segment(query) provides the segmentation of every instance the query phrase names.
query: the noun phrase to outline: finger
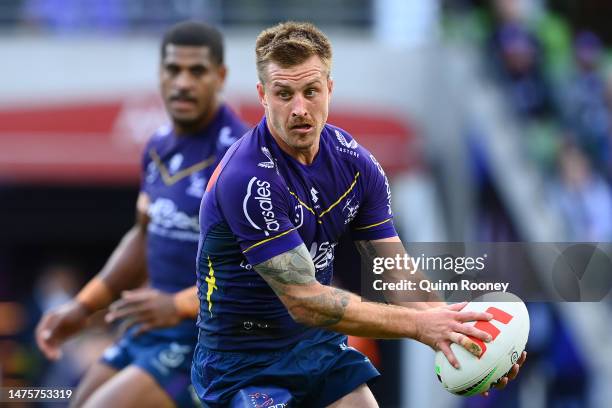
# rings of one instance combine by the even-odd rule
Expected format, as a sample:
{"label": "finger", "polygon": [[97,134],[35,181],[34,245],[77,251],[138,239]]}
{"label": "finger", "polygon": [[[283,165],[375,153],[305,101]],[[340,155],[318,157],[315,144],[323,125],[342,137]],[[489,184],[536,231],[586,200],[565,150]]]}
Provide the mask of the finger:
{"label": "finger", "polygon": [[475,342],[466,336],[460,333],[452,332],[450,336],[450,340],[454,343],[460,345],[464,348],[469,352],[475,356],[479,358],[482,353],[482,348]]}
{"label": "finger", "polygon": [[477,329],[474,325],[468,324],[458,324],[454,329],[455,331],[463,334],[467,336],[470,336],[483,341],[488,342],[492,341],[492,336],[488,333],[484,331]]}
{"label": "finger", "polygon": [[527,356],[527,352],[525,351],[524,350],[521,356],[517,362],[517,364],[520,366],[518,367],[522,367],[522,366],[526,360]]}
{"label": "finger", "polygon": [[481,320],[488,321],[492,319],[493,315],[489,313],[485,312],[467,311],[462,312],[457,312],[456,319],[462,322],[475,321]]}
{"label": "finger", "polygon": [[138,315],[143,313],[147,309],[140,304],[134,305],[127,305],[117,310],[109,312],[105,315],[105,320],[110,323],[116,320],[130,318],[134,318],[139,319]]}
{"label": "finger", "polygon": [[508,382],[508,377],[501,377],[493,386],[493,387],[500,390],[505,388]]}
{"label": "finger", "polygon": [[149,298],[155,293],[149,288],[140,288],[142,289],[128,290],[122,292],[122,299],[128,300],[141,301]]}
{"label": "finger", "polygon": [[450,344],[446,342],[440,344],[439,349],[445,356],[449,362],[455,369],[459,369],[460,365],[456,357],[452,351],[450,347]]}
{"label": "finger", "polygon": [[450,305],[447,306],[447,309],[454,311],[459,311],[463,309],[467,304],[469,302],[459,302],[461,303],[457,303]]}
{"label": "finger", "polygon": [[152,329],[156,327],[153,324],[149,323],[144,323],[140,325],[140,326],[136,331],[134,335],[137,336],[151,330]]}
{"label": "finger", "polygon": [[519,372],[520,367],[518,364],[514,364],[513,366],[507,375],[509,381],[510,380],[514,380],[517,376]]}

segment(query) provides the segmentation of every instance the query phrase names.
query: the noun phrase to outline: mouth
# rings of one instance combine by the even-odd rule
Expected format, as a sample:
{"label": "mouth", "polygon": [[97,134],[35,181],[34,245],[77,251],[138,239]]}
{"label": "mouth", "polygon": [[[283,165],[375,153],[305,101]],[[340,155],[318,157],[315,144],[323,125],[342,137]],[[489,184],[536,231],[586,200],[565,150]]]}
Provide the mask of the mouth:
{"label": "mouth", "polygon": [[306,133],[310,132],[313,128],[313,126],[309,124],[297,124],[299,125],[294,125],[290,127],[290,130],[299,133]]}
{"label": "mouth", "polygon": [[174,97],[176,98],[171,98],[170,102],[173,107],[181,109],[184,108],[191,108],[196,105],[196,101],[195,100],[191,98],[179,97]]}

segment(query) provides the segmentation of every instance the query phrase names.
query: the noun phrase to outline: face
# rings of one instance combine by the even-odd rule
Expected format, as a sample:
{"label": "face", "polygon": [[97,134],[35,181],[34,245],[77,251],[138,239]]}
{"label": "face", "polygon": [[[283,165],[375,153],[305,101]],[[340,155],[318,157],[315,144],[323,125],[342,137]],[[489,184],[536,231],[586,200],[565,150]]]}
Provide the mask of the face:
{"label": "face", "polygon": [[209,47],[201,46],[182,46],[167,44],[165,58],[161,61],[160,74],[160,84],[162,97],[167,111],[177,129],[187,131],[196,129],[207,124],[216,110],[218,102],[218,94],[222,89],[226,74],[226,68],[222,65],[218,65],[212,60]]}
{"label": "face", "polygon": [[260,101],[265,109],[268,125],[272,134],[282,147],[292,152],[300,152],[317,151],[320,134],[327,119],[329,105],[333,84],[328,74],[328,69],[318,56],[314,56],[301,64],[288,68],[282,68],[274,62],[270,62],[265,69],[265,83],[259,83],[257,87]]}

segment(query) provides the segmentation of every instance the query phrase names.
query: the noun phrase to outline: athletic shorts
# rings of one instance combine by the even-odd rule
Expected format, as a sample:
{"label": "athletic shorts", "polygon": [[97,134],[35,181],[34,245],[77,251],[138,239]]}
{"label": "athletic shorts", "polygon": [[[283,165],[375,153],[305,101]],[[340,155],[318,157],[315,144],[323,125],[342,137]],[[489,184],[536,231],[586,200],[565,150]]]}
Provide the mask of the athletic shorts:
{"label": "athletic shorts", "polygon": [[191,374],[192,382],[196,393],[205,406],[210,408],[225,407],[237,408],[250,407],[282,408],[289,407],[324,407],[350,393],[359,386],[380,375],[368,358],[353,348],[348,346],[346,336],[336,335],[330,338],[329,333],[322,332],[289,348],[273,352],[230,352],[210,350],[198,343],[195,351]]}
{"label": "athletic shorts", "polygon": [[188,407],[201,406],[191,386],[190,371],[193,354],[194,342],[167,339],[148,333],[144,333],[138,336],[125,335],[113,345],[106,349],[100,361],[120,371],[130,365],[137,366],[152,376],[163,390],[168,394],[178,407]]}

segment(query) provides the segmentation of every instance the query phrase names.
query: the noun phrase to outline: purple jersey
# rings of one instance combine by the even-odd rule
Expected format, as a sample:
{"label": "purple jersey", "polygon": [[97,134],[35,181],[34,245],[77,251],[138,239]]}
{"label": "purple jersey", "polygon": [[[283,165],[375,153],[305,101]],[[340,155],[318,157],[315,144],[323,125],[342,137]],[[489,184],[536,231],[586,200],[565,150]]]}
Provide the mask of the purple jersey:
{"label": "purple jersey", "polygon": [[[212,122],[204,129],[196,134],[177,137],[171,128],[162,128],[150,139],[143,152],[141,192],[145,193],[150,199],[148,214],[150,218],[147,233],[147,265],[151,286],[165,292],[173,293],[194,285],[196,281],[194,259],[196,254],[199,235],[198,212],[206,184],[217,164],[230,145],[246,132],[247,128],[229,108],[222,105]],[[181,334],[194,336],[194,322],[188,320],[173,328],[160,330],[160,334],[176,335]]]}
{"label": "purple jersey", "polygon": [[311,165],[303,165],[281,150],[269,132],[265,118],[230,148],[213,175],[203,199],[200,214],[200,246],[197,259],[200,312],[198,322],[202,335],[199,340],[207,347],[215,350],[275,349],[291,345],[318,330],[295,323],[280,300],[252,266],[292,249],[304,243],[310,252],[316,269],[316,279],[323,284],[330,285],[335,247],[341,235],[348,227],[354,240],[373,240],[396,236],[392,220],[390,188],[383,169],[372,155],[343,130],[328,124],[322,129],[319,152]]}

